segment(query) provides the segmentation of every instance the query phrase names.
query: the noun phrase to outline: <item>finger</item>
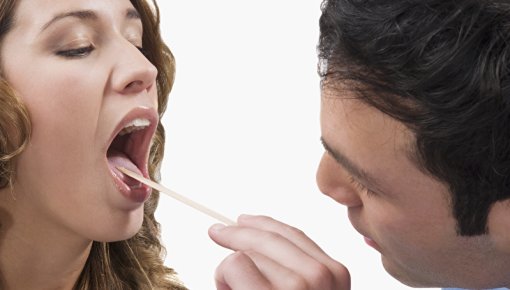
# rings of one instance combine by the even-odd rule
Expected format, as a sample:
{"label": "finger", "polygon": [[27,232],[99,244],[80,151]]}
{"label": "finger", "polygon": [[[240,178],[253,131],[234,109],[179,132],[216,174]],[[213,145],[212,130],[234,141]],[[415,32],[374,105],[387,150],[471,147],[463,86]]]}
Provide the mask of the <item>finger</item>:
{"label": "finger", "polygon": [[[331,281],[336,281],[336,277],[327,266],[319,262],[303,251],[293,243],[284,237],[276,233],[261,230],[248,227],[238,226],[220,227],[222,226],[213,226],[210,231],[211,238],[219,244],[227,248],[237,251],[242,251],[250,254],[257,253],[263,256],[268,257],[283,267],[288,269],[306,280],[316,284],[318,280],[323,280],[329,283],[335,283]],[[264,267],[259,267],[259,269],[264,269]]]}
{"label": "finger", "polygon": [[238,224],[241,226],[248,226],[254,228],[279,234],[291,241],[298,247],[313,258],[329,267],[331,271],[335,276],[344,281],[350,277],[350,276],[346,268],[340,263],[333,259],[302,231],[294,227],[288,225],[266,216],[261,216],[241,215],[238,219]]}
{"label": "finger", "polygon": [[[289,268],[283,266],[279,263],[270,258],[260,254],[260,253],[248,251],[244,253],[249,256],[256,265],[261,273],[266,277],[273,289],[290,290],[290,289],[295,290],[331,290],[333,289],[338,290],[338,287],[334,287],[334,280],[329,271],[326,267],[318,268],[309,268],[305,270],[308,271],[307,277]],[[319,271],[321,268],[322,272]]]}
{"label": "finger", "polygon": [[315,257],[315,255],[319,254],[323,255],[328,256],[325,252],[302,231],[296,228],[278,221],[270,217],[266,216],[261,216],[241,215],[238,219],[238,224],[241,226],[247,226],[258,229],[272,232],[277,233],[285,237],[297,245],[301,249]]}
{"label": "finger", "polygon": [[271,289],[269,281],[264,276],[250,257],[242,252],[236,252],[227,257],[217,268],[215,274],[215,279],[217,290],[236,290],[240,289],[247,290],[269,290]]}
{"label": "finger", "polygon": [[[232,227],[228,227],[225,232],[219,233],[224,227],[218,225],[219,229],[215,232],[215,227],[212,227],[209,234],[214,241],[223,246],[234,250],[257,251],[289,268],[307,278],[307,280],[316,281],[325,277],[332,276],[337,289],[350,289],[350,275],[347,269],[340,263],[332,259],[308,237],[301,231],[268,217],[260,216],[255,217],[249,216],[241,216],[238,221],[238,226]],[[264,245],[270,246],[270,251],[264,250]]]}

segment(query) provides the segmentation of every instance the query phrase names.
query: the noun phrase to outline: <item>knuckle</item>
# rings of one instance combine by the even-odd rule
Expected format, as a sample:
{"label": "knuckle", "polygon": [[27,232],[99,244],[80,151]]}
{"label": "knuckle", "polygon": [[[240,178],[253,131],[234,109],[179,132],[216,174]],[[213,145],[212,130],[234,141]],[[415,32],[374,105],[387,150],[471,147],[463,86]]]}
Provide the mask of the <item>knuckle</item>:
{"label": "knuckle", "polygon": [[304,278],[300,276],[297,275],[290,277],[288,277],[283,281],[281,290],[285,289],[286,290],[290,289],[297,290],[307,290],[308,288],[308,284]]}
{"label": "knuckle", "polygon": [[336,260],[332,266],[332,272],[334,276],[335,280],[334,280],[335,285],[340,285],[336,288],[343,289],[350,289],[350,274],[347,268],[347,267],[338,262]]}
{"label": "knuckle", "polygon": [[228,268],[235,267],[240,264],[245,262],[245,261],[250,258],[243,252],[239,252],[239,251],[231,254],[224,259],[220,265],[221,268]]}
{"label": "knuckle", "polygon": [[287,231],[294,236],[297,236],[306,237],[306,234],[301,230],[297,228],[292,226],[288,226]]}
{"label": "knuckle", "polygon": [[350,274],[347,268],[342,264],[336,261],[335,260],[332,266],[332,269],[335,274],[340,277],[350,278]]}
{"label": "knuckle", "polygon": [[249,250],[244,250],[242,254],[244,255],[248,258],[252,260],[255,260],[253,259],[260,255],[256,250],[248,249]]}
{"label": "knuckle", "polygon": [[260,235],[262,236],[262,240],[267,241],[273,241],[277,240],[282,239],[282,235],[278,234],[280,233],[270,232],[264,232]]}
{"label": "knuckle", "polygon": [[333,286],[335,278],[332,272],[328,267],[320,263],[316,265],[312,267],[311,267],[309,272],[307,275],[310,286],[314,286],[310,288],[313,289],[318,289],[317,286],[320,285],[322,290],[323,289],[329,289],[332,284]]}

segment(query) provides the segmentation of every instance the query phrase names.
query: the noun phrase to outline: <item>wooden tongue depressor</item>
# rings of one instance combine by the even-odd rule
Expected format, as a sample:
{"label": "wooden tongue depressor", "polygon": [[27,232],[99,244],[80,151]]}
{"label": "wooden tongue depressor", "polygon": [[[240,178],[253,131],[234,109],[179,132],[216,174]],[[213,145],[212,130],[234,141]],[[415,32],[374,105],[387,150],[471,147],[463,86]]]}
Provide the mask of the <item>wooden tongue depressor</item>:
{"label": "wooden tongue depressor", "polygon": [[227,225],[234,225],[237,223],[230,219],[202,205],[179,194],[155,182],[137,174],[123,167],[117,167],[119,171],[120,171],[128,176],[157,190],[160,192],[164,193],[177,200],[209,216],[214,218]]}

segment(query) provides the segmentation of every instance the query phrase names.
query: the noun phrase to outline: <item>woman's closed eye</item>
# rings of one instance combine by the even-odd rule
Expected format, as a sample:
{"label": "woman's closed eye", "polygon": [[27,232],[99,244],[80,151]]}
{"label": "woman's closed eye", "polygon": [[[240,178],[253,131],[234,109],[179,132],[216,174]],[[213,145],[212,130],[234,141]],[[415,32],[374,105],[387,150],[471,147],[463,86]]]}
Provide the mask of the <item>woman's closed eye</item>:
{"label": "woman's closed eye", "polygon": [[95,48],[92,44],[89,45],[76,48],[67,49],[61,50],[56,51],[56,55],[67,58],[80,58],[88,56]]}

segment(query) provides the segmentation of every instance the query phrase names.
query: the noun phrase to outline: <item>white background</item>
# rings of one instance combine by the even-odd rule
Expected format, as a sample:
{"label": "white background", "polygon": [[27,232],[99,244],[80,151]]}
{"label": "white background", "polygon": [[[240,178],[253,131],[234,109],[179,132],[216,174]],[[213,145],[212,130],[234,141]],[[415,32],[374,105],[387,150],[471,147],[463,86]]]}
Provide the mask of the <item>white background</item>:
{"label": "white background", "polygon": [[[162,34],[177,59],[177,76],[164,120],[167,134],[166,154],[162,170],[162,183],[167,186],[234,219],[241,213],[269,215],[302,229],[327,252],[350,269],[353,289],[411,289],[396,281],[385,272],[380,262],[379,254],[364,243],[361,236],[353,230],[348,221],[345,208],[319,193],[315,183],[315,171],[323,150],[320,144],[319,111],[320,100],[319,81],[316,71],[316,46],[318,39],[320,8],[320,0],[218,0],[159,0],[162,17]],[[213,277],[215,268],[230,252],[214,244],[207,236],[207,228],[216,221],[163,195],[156,215],[162,226],[162,239],[167,248],[166,264],[176,269],[184,282],[192,290],[215,289]]]}

